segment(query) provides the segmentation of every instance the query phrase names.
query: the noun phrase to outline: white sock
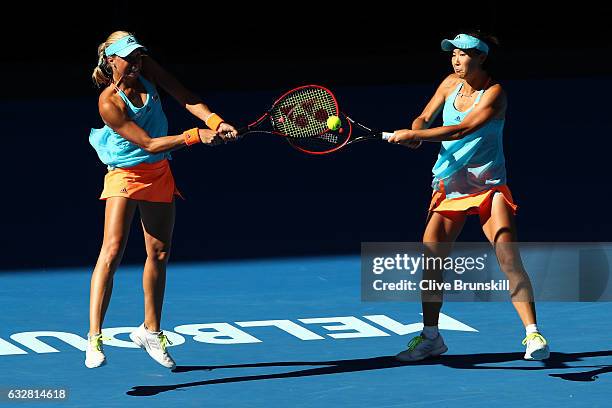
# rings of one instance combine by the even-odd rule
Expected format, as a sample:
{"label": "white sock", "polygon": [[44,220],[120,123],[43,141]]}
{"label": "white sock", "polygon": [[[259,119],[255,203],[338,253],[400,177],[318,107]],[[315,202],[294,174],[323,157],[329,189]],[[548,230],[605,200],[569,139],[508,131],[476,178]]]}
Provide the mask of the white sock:
{"label": "white sock", "polygon": [[428,339],[432,340],[438,337],[439,333],[438,326],[424,326],[423,331],[424,336]]}
{"label": "white sock", "polygon": [[539,331],[537,325],[538,324],[530,324],[525,327],[526,332],[526,336],[527,335],[534,333],[539,333]]}

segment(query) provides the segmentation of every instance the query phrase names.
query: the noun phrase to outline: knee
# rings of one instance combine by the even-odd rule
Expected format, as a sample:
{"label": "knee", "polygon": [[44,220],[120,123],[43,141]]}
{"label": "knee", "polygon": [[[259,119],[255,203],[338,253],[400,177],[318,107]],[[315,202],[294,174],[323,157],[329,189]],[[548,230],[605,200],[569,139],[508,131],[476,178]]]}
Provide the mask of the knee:
{"label": "knee", "polygon": [[167,263],[170,253],[170,248],[167,246],[160,243],[159,244],[155,244],[147,246],[147,257],[151,260],[158,263]]}
{"label": "knee", "polygon": [[520,259],[513,251],[507,250],[497,250],[497,256],[498,260],[501,270],[506,273],[519,272],[521,271],[521,263]]}
{"label": "knee", "polygon": [[114,269],[119,263],[121,259],[122,245],[121,240],[112,240],[103,244],[100,255],[100,261],[110,269]]}
{"label": "knee", "polygon": [[155,262],[162,263],[167,263],[169,256],[169,252],[167,251],[159,251],[152,254],[154,255],[149,255],[149,258],[152,258]]}
{"label": "knee", "polygon": [[515,271],[516,270],[516,266],[515,262],[511,259],[502,258],[498,258],[499,265],[501,270],[506,273],[510,273]]}

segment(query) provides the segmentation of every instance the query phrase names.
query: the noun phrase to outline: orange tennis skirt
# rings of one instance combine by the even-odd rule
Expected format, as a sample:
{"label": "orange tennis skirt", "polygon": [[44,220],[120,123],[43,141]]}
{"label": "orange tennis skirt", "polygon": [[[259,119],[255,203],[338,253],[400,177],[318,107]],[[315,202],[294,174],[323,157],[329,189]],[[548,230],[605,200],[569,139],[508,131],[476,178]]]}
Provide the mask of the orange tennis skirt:
{"label": "orange tennis skirt", "polygon": [[154,163],[142,163],[132,167],[126,168],[118,168],[111,170],[105,175],[104,182],[104,188],[99,199],[104,200],[110,197],[124,197],[136,200],[169,203],[173,201],[175,195],[183,198],[177,188],[167,159]]}
{"label": "orange tennis skirt", "polygon": [[469,215],[474,214],[489,214],[491,210],[492,198],[496,192],[500,192],[503,196],[510,209],[516,214],[518,207],[514,202],[509,188],[505,185],[497,186],[479,193],[457,198],[446,198],[443,182],[441,184],[441,191],[434,191],[430,202],[429,211],[438,212],[456,211],[461,212],[465,212]]}

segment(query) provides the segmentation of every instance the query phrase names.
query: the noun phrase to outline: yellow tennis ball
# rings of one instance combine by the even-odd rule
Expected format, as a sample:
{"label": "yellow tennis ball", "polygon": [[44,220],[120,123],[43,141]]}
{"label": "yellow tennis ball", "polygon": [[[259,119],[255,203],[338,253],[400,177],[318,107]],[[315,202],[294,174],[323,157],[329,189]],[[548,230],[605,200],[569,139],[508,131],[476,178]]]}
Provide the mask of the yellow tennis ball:
{"label": "yellow tennis ball", "polygon": [[338,130],[341,126],[341,121],[339,117],[337,116],[331,115],[327,120],[327,127],[331,130]]}

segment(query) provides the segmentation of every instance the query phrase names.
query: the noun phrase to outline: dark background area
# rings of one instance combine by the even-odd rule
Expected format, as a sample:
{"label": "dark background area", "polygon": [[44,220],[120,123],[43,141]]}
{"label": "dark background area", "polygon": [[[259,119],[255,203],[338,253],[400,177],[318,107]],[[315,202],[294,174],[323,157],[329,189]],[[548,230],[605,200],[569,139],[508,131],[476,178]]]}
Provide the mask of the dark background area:
{"label": "dark background area", "polygon": [[[2,26],[0,129],[3,138],[4,178],[0,269],[94,265],[102,239],[104,203],[98,200],[105,170],[87,140],[90,128],[103,126],[96,109],[98,92],[89,79],[97,60],[96,47],[115,29],[134,31],[153,56],[227,120],[240,126],[262,113],[280,92],[304,83],[319,83],[335,90],[342,109],[373,127],[392,129],[407,127],[425,105],[441,79],[450,72],[449,56],[438,49],[440,41],[473,26],[497,34],[502,44],[491,56],[493,72],[509,94],[505,141],[509,184],[520,207],[517,221],[521,241],[609,241],[612,224],[607,213],[610,139],[609,100],[612,91],[610,13],[601,6],[568,6],[466,5],[425,5],[418,7],[387,2],[373,4],[313,3],[272,4],[186,3],[146,6],[141,2],[114,2],[88,6],[64,4],[22,6],[8,13],[10,25]],[[174,261],[347,253],[358,253],[363,241],[417,241],[421,238],[430,191],[430,172],[439,146],[432,144],[415,151],[376,142],[364,143],[326,157],[307,157],[274,136],[253,135],[235,144],[211,148],[200,146],[174,153],[173,172],[187,200],[179,202],[172,257]],[[164,104],[172,134],[199,124],[166,94]],[[135,221],[124,263],[140,263],[144,258],[142,232]],[[460,240],[484,241],[476,217],[467,224]]]}
{"label": "dark background area", "polygon": [[271,89],[291,87],[300,82],[327,82],[330,86],[347,85],[373,85],[439,81],[449,70],[447,55],[439,50],[440,39],[452,37],[460,30],[475,28],[495,34],[501,40],[501,47],[495,51],[495,72],[498,77],[511,79],[574,77],[608,74],[612,15],[605,5],[586,2],[569,6],[558,3],[532,2],[528,6],[498,2],[455,4],[417,4],[387,1],[369,2],[300,2],[296,3],[224,2],[181,2],[159,5],[133,1],[117,1],[98,4],[55,3],[14,5],[1,29],[5,31],[0,58],[4,72],[3,97],[37,97],[54,93],[62,97],[93,94],[89,78],[91,69],[97,62],[96,47],[113,31],[121,29],[134,32],[152,55],[190,86],[199,89]]}

